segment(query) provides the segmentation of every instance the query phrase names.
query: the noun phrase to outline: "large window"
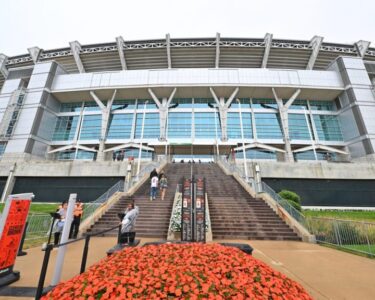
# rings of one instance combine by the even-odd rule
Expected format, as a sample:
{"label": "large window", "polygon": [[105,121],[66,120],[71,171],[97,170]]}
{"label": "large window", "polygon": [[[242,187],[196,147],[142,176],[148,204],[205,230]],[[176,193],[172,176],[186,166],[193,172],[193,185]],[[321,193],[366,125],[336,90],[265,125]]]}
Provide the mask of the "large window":
{"label": "large window", "polygon": [[60,110],[60,112],[81,112],[82,102],[77,102],[75,103],[61,103]]}
{"label": "large window", "polygon": [[146,101],[148,101],[146,105],[146,109],[156,109],[158,108],[156,104],[153,100],[139,99],[137,102],[137,108],[140,109],[144,109]]}
{"label": "large window", "polygon": [[68,150],[64,151],[58,153],[57,158],[59,160],[72,160],[76,159],[87,160],[93,160],[96,154],[96,152],[92,152],[88,151],[71,149],[72,150]]}
{"label": "large window", "polygon": [[279,115],[275,113],[256,113],[255,116],[255,120],[257,133],[257,137],[261,139],[282,139],[283,137],[280,124]]}
{"label": "large window", "polygon": [[[240,119],[240,115],[239,113],[235,113],[229,112],[227,115],[227,134],[228,138],[242,138],[241,132]],[[242,117],[243,129],[244,138],[252,138],[252,128],[251,113],[242,113]]]}
{"label": "large window", "polygon": [[79,135],[80,140],[89,140],[100,139],[101,133],[101,115],[85,115],[84,117],[83,115],[83,120],[81,129],[80,136]]}
{"label": "large window", "polygon": [[73,139],[75,135],[79,116],[65,116],[63,117],[58,117],[52,140],[57,141],[68,141],[73,140]]}
{"label": "large window", "polygon": [[318,136],[320,140],[329,141],[343,141],[343,138],[339,122],[336,116],[328,115],[313,115],[314,120]]}
{"label": "large window", "polygon": [[6,145],[6,143],[2,142],[4,143],[0,143],[0,158],[1,158],[5,151]]}
{"label": "large window", "polygon": [[[220,138],[221,134],[220,123],[220,119],[216,109],[216,114],[214,111],[211,113],[196,113],[194,114],[195,122],[195,138]],[[215,129],[215,125],[216,123],[216,127]]]}
{"label": "large window", "polygon": [[[333,161],[337,160],[337,156],[336,153],[323,151],[317,150],[316,152],[316,156],[317,160],[326,160]],[[300,160],[315,160],[315,155],[313,150],[309,151],[295,153],[294,156],[297,161]]]}
{"label": "large window", "polygon": [[132,126],[133,118],[133,114],[112,114],[110,118],[109,127],[107,135],[107,139],[130,139],[131,137]]}
{"label": "large window", "polygon": [[252,107],[255,108],[272,109],[278,109],[278,104],[277,106],[276,100],[272,99],[252,99]]}
{"label": "large window", "polygon": [[193,106],[192,102],[192,98],[184,98],[180,99],[173,99],[172,103],[170,104],[174,107],[179,108],[192,108]]}
{"label": "large window", "polygon": [[306,116],[303,114],[290,114],[288,115],[289,121],[289,134],[291,139],[294,140],[309,140],[311,139],[309,131],[309,128],[306,121]]}
{"label": "large window", "polygon": [[168,138],[190,138],[191,136],[192,124],[192,113],[169,113],[168,116]]}
{"label": "large window", "polygon": [[136,107],[136,101],[134,100],[115,100],[112,105],[111,111],[123,110],[134,110]]}
{"label": "large window", "polygon": [[143,138],[159,138],[160,134],[160,127],[159,114],[157,113],[148,113],[144,114],[142,113],[138,113],[136,117],[136,125],[135,138],[141,138],[142,129],[143,115],[145,115],[144,127]]}
{"label": "large window", "polygon": [[[307,101],[305,100],[296,99],[298,100],[294,100],[294,101],[289,108],[289,109],[294,110],[300,110],[307,109]],[[284,100],[283,101],[284,104],[287,103],[288,99]]]}
{"label": "large window", "polygon": [[[261,149],[249,149],[245,150],[246,159],[255,159],[253,160],[260,159],[264,159],[275,160],[277,159],[276,154],[275,152]],[[243,159],[243,151],[237,151],[236,154],[236,158],[239,159]]]}
{"label": "large window", "polygon": [[194,98],[194,107],[197,108],[209,108],[208,104],[216,105],[216,103],[214,99],[212,98]]}
{"label": "large window", "polygon": [[[249,109],[251,106],[250,102],[250,98],[240,98],[241,108],[245,109]],[[230,107],[233,108],[239,108],[240,105],[239,104],[236,100],[235,98],[232,102]],[[229,99],[224,100],[226,101]]]}
{"label": "large window", "polygon": [[323,101],[311,100],[309,101],[311,110],[329,111],[336,111],[337,109],[335,104],[334,101]]}

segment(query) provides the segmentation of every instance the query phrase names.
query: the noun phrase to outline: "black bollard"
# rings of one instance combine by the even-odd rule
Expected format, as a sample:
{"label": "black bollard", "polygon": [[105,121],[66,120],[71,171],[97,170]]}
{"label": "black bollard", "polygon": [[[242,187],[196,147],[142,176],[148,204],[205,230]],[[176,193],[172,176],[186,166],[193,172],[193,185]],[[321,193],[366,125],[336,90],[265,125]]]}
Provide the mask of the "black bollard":
{"label": "black bollard", "polygon": [[88,234],[85,238],[85,243],[83,253],[81,264],[80,273],[81,274],[85,271],[87,259],[88,252],[90,239],[91,236],[89,235]]}
{"label": "black bollard", "polygon": [[48,267],[49,260],[51,251],[53,249],[53,245],[51,244],[47,244],[45,251],[44,259],[43,260],[42,267],[40,275],[36,293],[35,298],[35,300],[39,300],[42,297],[43,293],[44,284],[47,271]]}

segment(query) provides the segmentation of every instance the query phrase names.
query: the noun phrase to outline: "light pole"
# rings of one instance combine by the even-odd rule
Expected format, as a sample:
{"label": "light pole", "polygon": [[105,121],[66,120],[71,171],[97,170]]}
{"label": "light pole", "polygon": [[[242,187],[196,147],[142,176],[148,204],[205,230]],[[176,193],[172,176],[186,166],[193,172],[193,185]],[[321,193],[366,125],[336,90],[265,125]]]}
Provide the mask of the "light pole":
{"label": "light pole", "polygon": [[236,99],[239,105],[240,125],[241,133],[242,142],[243,158],[243,159],[245,175],[246,183],[248,180],[248,175],[247,164],[245,148],[244,137],[243,127],[242,116],[241,103],[239,99]]}
{"label": "light pole", "polygon": [[146,100],[144,104],[143,113],[142,123],[141,132],[140,145],[138,158],[137,173],[137,179],[139,179],[140,165],[141,158],[142,152],[142,145],[144,132],[145,114],[146,110],[146,106],[148,102],[148,100]]}
{"label": "light pole", "polygon": [[317,155],[315,147],[315,142],[313,140],[310,124],[310,123],[307,116],[307,112],[305,107],[303,107],[305,118],[307,125],[310,139],[312,147],[313,147],[314,156],[316,161],[318,160],[317,157]]}
{"label": "light pole", "polygon": [[216,106],[213,106],[214,112],[215,127],[215,131],[216,147],[217,152],[218,160],[220,156],[219,152],[218,139],[217,124]]}

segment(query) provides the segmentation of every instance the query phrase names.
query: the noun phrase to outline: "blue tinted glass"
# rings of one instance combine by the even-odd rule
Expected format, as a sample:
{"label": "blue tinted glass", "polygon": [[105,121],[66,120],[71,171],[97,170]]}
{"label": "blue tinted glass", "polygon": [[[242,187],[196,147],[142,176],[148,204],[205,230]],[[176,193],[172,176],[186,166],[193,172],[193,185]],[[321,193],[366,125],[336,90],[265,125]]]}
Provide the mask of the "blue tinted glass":
{"label": "blue tinted glass", "polygon": [[[296,99],[289,108],[289,109],[294,110],[303,110],[304,108],[307,109],[307,102],[306,100],[302,100]],[[286,99],[284,100],[283,101],[284,104],[287,103],[288,99]]]}
{"label": "blue tinted glass", "polygon": [[6,143],[0,143],[0,157],[4,154],[6,146]]}
{"label": "blue tinted glass", "polygon": [[146,105],[146,109],[156,109],[158,108],[156,104],[153,100],[149,99],[148,100],[146,99],[138,99],[137,104],[137,108],[139,109],[143,109],[145,108],[144,103],[145,105],[146,101],[148,101]]}
{"label": "blue tinted glass", "polygon": [[[194,115],[195,127],[195,137],[198,138],[220,138],[221,134],[220,122],[220,118],[216,110],[216,117],[214,111],[211,112],[213,113],[195,113]],[[215,126],[216,123],[216,128]]]}
{"label": "blue tinted glass", "polygon": [[142,129],[143,115],[145,116],[144,123],[144,127],[143,138],[159,138],[160,134],[160,127],[159,114],[157,113],[148,113],[144,114],[142,113],[138,113],[136,117],[136,123],[135,138],[141,138]]}
{"label": "blue tinted glass", "polygon": [[[308,126],[306,122],[306,117],[304,114],[290,114],[288,115],[289,121],[289,134],[291,139],[294,140],[309,140],[311,139],[309,130]],[[310,117],[308,116],[307,116],[308,119]],[[310,123],[310,127],[311,129],[311,125]]]}
{"label": "blue tinted glass", "polygon": [[112,114],[110,118],[109,127],[107,135],[107,139],[130,139],[131,135],[133,118],[133,114]]}
{"label": "blue tinted glass", "polygon": [[336,111],[337,109],[336,105],[335,105],[334,101],[323,101],[311,100],[309,101],[311,110],[329,111]]}
{"label": "blue tinted glass", "polygon": [[[277,159],[276,154],[275,152],[265,150],[251,149],[247,149],[245,152],[247,160],[248,159],[266,159],[275,160]],[[241,151],[237,151],[236,154],[236,158],[239,159],[243,159],[243,152]]]}
{"label": "blue tinted glass", "polygon": [[78,112],[80,111],[82,106],[82,102],[77,102],[79,103],[61,103],[60,110],[60,112]]}
{"label": "blue tinted glass", "polygon": [[[227,132],[228,138],[242,138],[241,132],[240,119],[240,114],[231,112],[227,114]],[[246,113],[242,112],[242,116],[243,130],[244,138],[252,138],[252,128],[251,113]]]}
{"label": "blue tinted glass", "polygon": [[[90,102],[85,102],[84,105],[84,110],[87,111],[100,111],[100,109],[96,102],[94,101],[88,101]],[[106,105],[106,101],[103,101],[103,104]]]}
{"label": "blue tinted glass", "polygon": [[278,107],[276,101],[277,100],[271,99],[252,99],[252,107],[255,108],[272,109],[277,109]]}
{"label": "blue tinted glass", "polygon": [[65,116],[63,117],[58,117],[55,128],[52,138],[52,140],[57,141],[64,141],[73,140],[73,139],[75,135],[79,116]]}
{"label": "blue tinted glass", "polygon": [[193,107],[192,100],[191,98],[184,98],[182,99],[173,99],[173,100],[170,106],[174,108],[191,108]]}
{"label": "blue tinted glass", "polygon": [[217,104],[216,103],[213,98],[194,98],[194,107],[197,108],[208,108],[211,106],[208,106],[209,103],[213,105]]}
{"label": "blue tinted glass", "polygon": [[136,107],[136,101],[134,100],[115,100],[112,105],[111,111],[125,110],[134,110]]}
{"label": "blue tinted glass", "polygon": [[86,140],[99,139],[101,134],[101,115],[84,115],[81,130],[79,138],[81,140]]}
{"label": "blue tinted glass", "polygon": [[192,119],[192,113],[169,113],[168,116],[168,137],[177,138],[184,138],[191,137]]}
{"label": "blue tinted glass", "polygon": [[314,121],[318,136],[320,140],[331,141],[343,141],[343,138],[339,121],[336,116],[328,115],[313,115]]}
{"label": "blue tinted glass", "polygon": [[[135,148],[126,148],[128,149],[119,150],[114,152],[114,156],[113,159],[116,160],[122,160],[122,158],[123,156],[123,160],[127,160],[129,157],[138,158],[139,154],[139,149]],[[151,158],[153,157],[153,153],[152,151],[142,150],[141,159],[147,158]]]}
{"label": "blue tinted glass", "polygon": [[280,120],[278,114],[272,113],[256,113],[255,116],[255,120],[257,133],[257,137],[263,139],[282,139],[283,135],[281,129]]}
{"label": "blue tinted glass", "polygon": [[[241,108],[246,109],[247,109],[251,108],[250,99],[251,98],[239,98],[240,102],[240,105],[236,100],[236,99],[233,100],[230,106],[232,108],[239,108],[241,103]],[[226,100],[227,102],[227,99]]]}
{"label": "blue tinted glass", "polygon": [[[337,157],[336,153],[331,152],[327,153],[329,152],[316,151],[317,160],[328,160],[333,161],[337,160]],[[315,155],[313,151],[311,150],[312,151],[308,151],[296,153],[294,154],[295,160],[315,160]]]}
{"label": "blue tinted glass", "polygon": [[70,149],[72,150],[68,150],[60,152],[57,155],[57,159],[60,160],[67,160],[82,159],[93,160],[96,153],[94,152],[86,151],[82,150],[78,150],[76,155],[76,150],[74,149]]}

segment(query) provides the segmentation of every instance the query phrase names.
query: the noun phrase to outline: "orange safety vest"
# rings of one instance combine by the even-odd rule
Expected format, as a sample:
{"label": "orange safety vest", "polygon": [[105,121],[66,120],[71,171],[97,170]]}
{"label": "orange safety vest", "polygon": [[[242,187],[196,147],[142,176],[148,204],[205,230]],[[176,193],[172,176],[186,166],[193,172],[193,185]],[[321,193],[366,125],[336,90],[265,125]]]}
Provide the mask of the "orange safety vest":
{"label": "orange safety vest", "polygon": [[79,203],[76,203],[74,211],[74,216],[77,217],[82,216],[83,214],[83,204],[81,203],[77,204]]}

